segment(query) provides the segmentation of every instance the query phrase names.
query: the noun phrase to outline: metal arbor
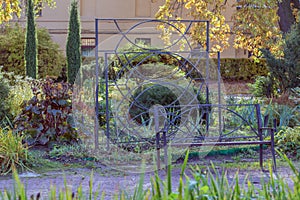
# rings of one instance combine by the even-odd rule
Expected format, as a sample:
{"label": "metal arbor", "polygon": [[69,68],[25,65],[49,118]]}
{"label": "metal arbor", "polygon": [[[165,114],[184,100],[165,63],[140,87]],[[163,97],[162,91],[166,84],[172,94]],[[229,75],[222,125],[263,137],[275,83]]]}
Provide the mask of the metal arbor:
{"label": "metal arbor", "polygon": [[[180,21],[185,27],[180,29],[177,27],[178,21],[165,21],[153,19],[96,19],[97,31],[101,22],[110,22],[114,27],[114,42],[104,49],[99,42],[99,32],[96,33],[96,58],[97,64],[96,77],[99,77],[99,55],[104,57],[104,75],[106,86],[106,136],[112,140],[119,140],[124,135],[130,135],[135,142],[152,144],[155,143],[155,135],[153,138],[153,132],[166,132],[170,140],[178,139],[183,137],[195,137],[194,133],[203,134],[195,124],[202,124],[202,119],[208,117],[207,112],[207,108],[198,108],[199,104],[209,104],[209,89],[206,81],[210,78],[208,73],[204,76],[205,71],[209,71],[209,51],[209,21],[185,20]],[[206,35],[206,49],[196,49],[194,45],[190,43],[190,34],[193,28],[196,23],[204,24]],[[155,28],[162,25],[173,31],[174,36],[169,44],[165,45],[158,30]],[[144,41],[153,39],[155,44],[150,47],[136,40]],[[96,111],[99,111],[98,97],[96,94]],[[110,98],[110,92],[115,93],[117,99]],[[205,67],[201,69],[199,66],[201,64]],[[145,127],[150,130],[145,133]],[[114,88],[114,91],[110,91],[109,88]],[[100,92],[96,87],[96,93]],[[124,24],[129,27],[123,28]],[[113,106],[110,101],[114,101]]]}
{"label": "metal arbor", "polygon": [[[164,159],[167,163],[168,146],[179,146],[188,144],[192,145],[198,142],[213,144],[222,141],[259,137],[261,130],[258,128],[262,126],[259,107],[253,104],[225,105],[225,94],[220,75],[220,53],[215,53],[212,60],[209,44],[209,21],[195,20],[170,20],[166,21],[154,19],[95,19],[96,34],[95,55],[96,59],[95,74],[95,109],[96,113],[94,135],[96,149],[101,144],[105,143],[107,150],[113,145],[131,152],[145,152],[155,150],[159,167],[161,154],[160,149],[164,148]],[[205,41],[200,45],[192,42],[191,34],[198,27],[205,35]],[[239,130],[248,130],[247,135],[241,136]],[[99,94],[105,94],[105,99],[99,99]],[[198,145],[204,148],[205,145]],[[167,33],[169,37],[165,37]]]}

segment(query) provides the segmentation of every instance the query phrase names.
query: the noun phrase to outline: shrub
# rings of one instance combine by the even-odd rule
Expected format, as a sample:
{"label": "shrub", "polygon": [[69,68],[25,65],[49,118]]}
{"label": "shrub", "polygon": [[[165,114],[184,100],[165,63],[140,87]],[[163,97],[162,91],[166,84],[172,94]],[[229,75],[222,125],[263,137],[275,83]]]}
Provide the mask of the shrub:
{"label": "shrub", "polygon": [[276,133],[275,138],[276,148],[289,156],[299,159],[300,157],[300,126],[294,128],[288,127],[283,128],[283,129]]}
{"label": "shrub", "polygon": [[[299,54],[300,48],[300,22],[294,24],[291,28],[290,32],[285,35],[284,43],[285,41],[284,48],[284,54],[283,58],[278,58],[273,55],[270,51],[265,49],[261,50],[263,54],[267,61],[269,72],[270,70],[270,76],[278,81],[279,89],[280,87],[280,92],[290,92],[291,89],[300,86],[300,61],[299,63],[300,58]],[[300,18],[300,11],[298,15]]]}
{"label": "shrub", "polygon": [[77,141],[77,134],[73,126],[71,115],[72,108],[71,107],[71,86],[67,83],[56,83],[51,79],[47,79],[44,81],[34,82],[32,87],[33,97],[28,101],[24,103],[22,113],[15,119],[15,129],[23,135],[26,142],[30,145],[42,144],[41,145],[51,144],[51,142],[67,142],[69,143]]}
{"label": "shrub", "polygon": [[13,85],[10,85],[11,90],[10,90],[7,103],[9,109],[8,111],[8,115],[10,119],[11,120],[15,119],[22,111],[22,106],[25,100],[26,101],[27,101],[31,99],[33,95],[32,92],[30,85],[31,85],[31,81],[32,80],[20,77],[18,78],[17,78],[13,81]]}
{"label": "shrub", "polygon": [[[183,71],[187,72],[194,78],[200,78],[205,77],[206,65],[207,64],[206,59],[189,59],[189,63],[184,60],[183,58],[172,55],[158,51],[159,52],[155,52],[156,48],[142,44],[138,44],[138,46],[130,44],[128,44],[118,50],[119,53],[112,56],[111,61],[112,68],[111,66],[109,73],[111,79],[121,78],[125,70],[129,70],[133,66],[145,64],[158,63],[162,63],[168,65],[179,66]],[[233,81],[242,80],[252,80],[258,76],[267,76],[269,71],[267,67],[266,59],[261,59],[256,62],[252,59],[244,58],[221,58],[220,62],[221,76],[223,80]],[[218,60],[215,58],[210,58],[209,60],[210,76],[217,76],[217,66]],[[191,64],[194,64],[197,70],[191,69]],[[213,78],[218,78],[216,77],[210,77]]]}
{"label": "shrub", "polygon": [[2,68],[0,65],[0,100],[1,98],[0,105],[0,123],[3,120],[7,113],[8,109],[7,100],[10,89],[8,84],[3,75],[5,74],[2,72]]}
{"label": "shrub", "polygon": [[274,122],[274,120],[276,121],[276,125],[278,129],[281,129],[283,127],[287,127],[287,126],[291,127],[295,127],[300,125],[300,115],[299,111],[300,105],[292,107],[291,107],[287,105],[283,105],[274,103],[275,104],[269,104],[266,109],[265,115],[269,115],[269,125],[273,126],[272,125],[274,124],[270,124]]}
{"label": "shrub", "polygon": [[141,86],[134,91],[129,107],[129,113],[130,117],[136,121],[140,125],[148,125],[150,120],[149,109],[155,105],[159,105],[166,106],[166,112],[169,122],[175,125],[180,123],[180,118],[177,117],[177,115],[180,115],[180,104],[177,99],[178,97],[167,87],[162,85],[156,84],[147,84]]}
{"label": "shrub", "polygon": [[[7,72],[13,72],[17,75],[25,76],[24,52],[25,38],[25,31],[21,26],[15,25],[16,26],[7,27],[1,31],[0,38],[0,66],[3,65],[3,70]],[[47,76],[58,76],[63,66],[65,66],[65,59],[62,53],[59,49],[59,45],[53,42],[47,30],[42,28],[37,28],[38,46],[38,77],[43,78]]]}
{"label": "shrub", "polygon": [[0,67],[0,97],[2,100],[0,104],[1,104],[0,111],[0,124],[2,119],[2,128],[4,128],[8,126],[13,129],[11,122],[18,114],[20,114],[22,109],[21,106],[24,100],[29,100],[32,96],[32,92],[30,87],[31,83],[31,79],[29,78],[24,78],[21,76],[16,75],[12,72],[8,73],[9,72],[3,72],[1,71],[2,67]]}
{"label": "shrub", "polygon": [[0,174],[6,174],[12,171],[14,167],[21,167],[22,169],[26,168],[25,163],[27,159],[27,146],[22,144],[22,137],[13,134],[11,130],[7,132],[6,132],[1,129],[0,130]]}
{"label": "shrub", "polygon": [[[125,70],[129,70],[134,66],[139,65],[150,64],[155,63],[155,64],[159,63],[161,64],[179,66],[178,59],[175,57],[168,54],[160,53],[156,53],[155,50],[156,48],[141,43],[137,46],[129,43],[117,51],[120,52],[111,57],[112,66],[109,70],[109,75],[111,79],[118,79],[127,71]],[[152,49],[153,51],[152,52],[147,49]]]}
{"label": "shrub", "polygon": [[[264,59],[260,59],[259,62],[254,62],[254,60],[246,58],[223,58],[220,60],[221,74],[223,80],[253,80],[255,77],[260,76],[265,76],[268,74],[268,70],[266,65],[266,61]],[[217,60],[215,60],[215,63],[217,63]]]}
{"label": "shrub", "polygon": [[273,79],[269,76],[259,76],[255,78],[255,82],[252,84],[253,83],[248,84],[250,91],[255,97],[266,97],[270,98],[276,96],[278,93],[277,88],[278,90],[278,85],[275,80],[271,80]]}
{"label": "shrub", "polygon": [[81,64],[80,42],[80,24],[78,6],[78,1],[76,0],[72,0],[71,2],[71,6],[69,24],[68,35],[66,49],[67,61],[68,79],[69,83],[73,84],[75,81],[77,74],[79,71]]}
{"label": "shrub", "polygon": [[24,55],[25,53],[25,62],[26,72],[26,76],[28,76],[35,79],[37,78],[37,43],[36,26],[35,22],[34,5],[33,0],[28,0],[27,5],[27,14],[26,29],[25,48]]}

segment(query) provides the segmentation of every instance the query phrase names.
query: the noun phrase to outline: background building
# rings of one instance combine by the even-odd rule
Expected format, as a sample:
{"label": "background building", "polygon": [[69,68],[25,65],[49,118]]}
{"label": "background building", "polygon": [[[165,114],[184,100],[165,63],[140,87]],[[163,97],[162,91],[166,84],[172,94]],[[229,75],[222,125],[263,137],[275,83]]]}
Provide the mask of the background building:
{"label": "background building", "polygon": [[[83,56],[93,56],[93,49],[95,45],[95,18],[154,18],[160,6],[164,4],[164,0],[88,0],[80,0],[79,2],[81,22],[82,52]],[[60,45],[62,51],[65,51],[66,41],[68,28],[69,12],[70,0],[66,0],[62,1],[56,1],[56,8],[50,8],[46,6],[40,13],[40,15],[37,19],[38,26],[47,28],[54,41]],[[239,58],[244,57],[248,57],[247,51],[234,49],[233,47],[230,47],[220,54],[223,57]],[[225,14],[228,23],[232,27],[231,14],[237,9],[231,5],[236,1],[232,0],[228,0]],[[137,36],[136,41],[141,39],[145,42],[151,43],[151,38],[140,38]],[[110,30],[109,25],[102,30],[109,32]],[[20,19],[19,22],[24,23],[24,19]],[[233,37],[232,36],[230,40],[231,45],[233,41]]]}

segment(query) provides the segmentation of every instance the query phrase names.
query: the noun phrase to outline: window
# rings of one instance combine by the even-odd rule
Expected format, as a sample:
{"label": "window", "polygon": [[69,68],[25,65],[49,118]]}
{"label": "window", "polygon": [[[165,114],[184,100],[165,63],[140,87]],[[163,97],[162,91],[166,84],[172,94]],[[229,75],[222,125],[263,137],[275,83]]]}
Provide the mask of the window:
{"label": "window", "polygon": [[95,46],[95,42],[96,42],[94,37],[82,37],[81,40],[81,52],[82,56],[87,57],[91,57],[95,56],[95,54],[94,49],[96,45]]}
{"label": "window", "polygon": [[81,50],[81,55],[84,57],[94,57],[95,55],[95,49],[93,48],[85,48]]}
{"label": "window", "polygon": [[266,5],[261,5],[253,3],[248,3],[250,2],[240,0],[236,0],[237,4],[236,9],[238,10],[243,8],[247,8],[262,9],[271,9],[271,7]]}

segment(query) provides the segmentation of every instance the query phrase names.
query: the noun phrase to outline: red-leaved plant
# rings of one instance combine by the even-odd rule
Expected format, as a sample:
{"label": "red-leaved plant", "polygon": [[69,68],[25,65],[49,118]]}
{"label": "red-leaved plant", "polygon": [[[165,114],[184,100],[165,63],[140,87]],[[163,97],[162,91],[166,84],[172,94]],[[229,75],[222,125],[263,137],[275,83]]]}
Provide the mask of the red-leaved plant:
{"label": "red-leaved plant", "polygon": [[46,80],[33,81],[32,86],[33,96],[30,100],[23,103],[23,109],[21,114],[14,120],[15,130],[24,135],[25,142],[29,145],[45,145],[51,142],[76,142],[78,139],[78,135],[72,123],[72,119],[71,115],[72,109],[71,99],[72,93],[71,86],[67,83],[63,82],[57,83],[48,77]]}

